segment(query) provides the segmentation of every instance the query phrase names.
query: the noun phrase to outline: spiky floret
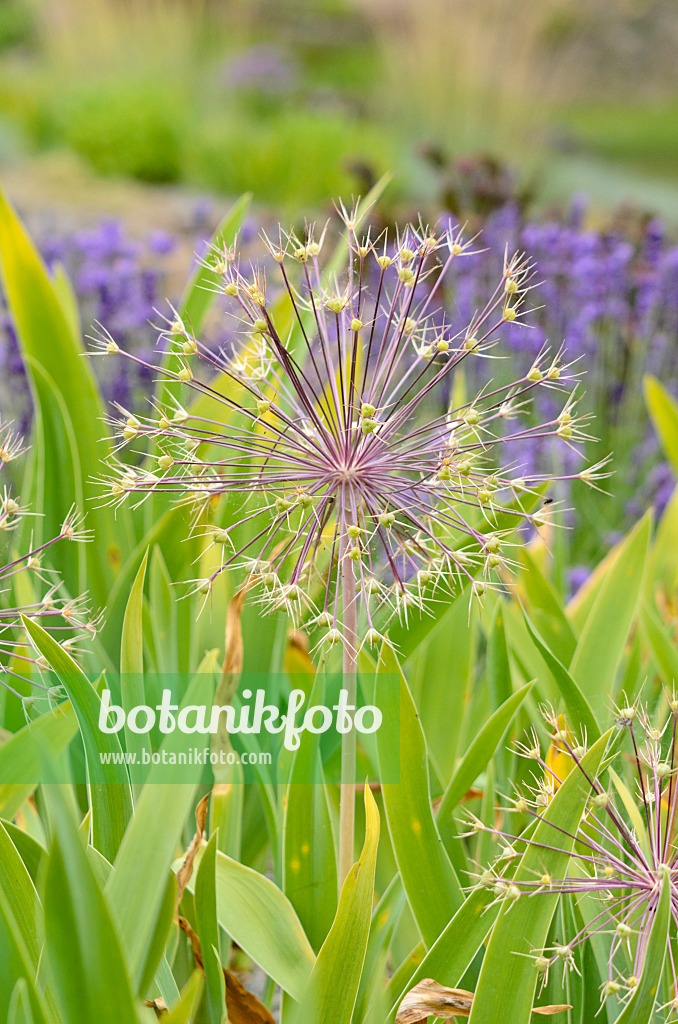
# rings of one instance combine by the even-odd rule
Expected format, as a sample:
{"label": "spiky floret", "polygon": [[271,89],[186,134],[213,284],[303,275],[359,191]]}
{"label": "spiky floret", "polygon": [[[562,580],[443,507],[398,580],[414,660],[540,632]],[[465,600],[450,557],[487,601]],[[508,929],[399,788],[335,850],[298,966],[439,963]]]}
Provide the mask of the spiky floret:
{"label": "spiky floret", "polygon": [[[22,696],[10,683],[10,679],[26,681],[39,689],[49,689],[34,678],[28,678],[33,667],[42,670],[48,668],[43,658],[32,653],[23,629],[22,616],[38,621],[71,654],[76,653],[82,640],[96,633],[100,620],[91,616],[85,596],[70,598],[64,592],[57,574],[48,564],[49,554],[54,546],[61,543],[90,541],[91,537],[75,507],[69,511],[56,535],[38,544],[31,538],[26,551],[17,554],[13,549],[17,528],[32,514],[29,508],[13,497],[10,489],[6,487],[0,496],[0,541],[4,550],[0,557],[0,682],[18,696]],[[7,425],[0,424],[0,471],[25,451],[21,438]]]}
{"label": "spiky floret", "polygon": [[[118,408],[112,421],[122,447],[144,444],[155,456],[138,469],[116,460],[106,486],[110,503],[165,491],[201,509],[220,495],[241,495],[243,512],[211,539],[220,551],[219,565],[196,586],[207,594],[218,574],[237,566],[258,588],[262,603],[319,627],[329,644],[346,639],[341,594],[342,573],[352,572],[363,621],[362,636],[375,640],[389,615],[406,619],[466,580],[477,596],[498,583],[511,563],[509,536],[530,514],[541,479],[528,480],[501,466],[500,449],[507,440],[562,434],[562,419],[529,426],[523,421],[506,434],[505,425],[541,387],[565,390],[569,445],[581,435],[569,392],[576,377],[571,367],[544,353],[505,387],[489,384],[481,394],[441,413],[455,373],[468,358],[488,357],[502,325],[521,317],[521,302],[531,285],[531,268],[520,255],[505,260],[504,274],[484,307],[463,332],[453,332],[438,301],[449,267],[471,250],[458,234],[409,225],[392,242],[358,235],[362,212],[341,207],[346,251],[342,272],[322,264],[326,230],[317,239],[312,225],[300,236],[282,233],[265,243],[294,321],[290,329],[262,268],[241,271],[236,246],[213,251],[205,261],[232,306],[232,322],[241,340],[215,355],[173,310],[160,334],[176,355],[154,366],[129,351],[122,355],[184,385],[193,401],[173,401],[147,415]],[[118,345],[103,331],[94,348],[104,354],[118,351]],[[209,381],[209,373],[220,375],[218,388]],[[596,466],[591,479],[605,474]]]}
{"label": "spiky floret", "polygon": [[[526,837],[490,828],[473,818],[474,831],[491,831],[500,842],[502,850],[491,867],[479,876],[479,885],[490,885],[498,899],[503,900],[510,885],[516,899],[544,894],[593,899],[600,905],[581,915],[587,923],[571,937],[559,936],[560,945],[533,951],[535,966],[544,985],[551,967],[560,962],[564,971],[577,970],[575,953],[596,933],[608,937],[607,976],[600,990],[603,1001],[613,994],[624,1000],[634,992],[643,969],[647,945],[665,878],[670,887],[671,934],[675,937],[678,920],[678,798],[677,771],[678,699],[668,696],[668,712],[658,727],[638,702],[616,709],[615,724],[630,738],[630,779],[604,782],[602,775],[591,776],[582,764],[586,741],[578,743],[563,718],[547,708],[543,712],[550,731],[550,752],[544,758],[534,730],[525,744],[517,744],[517,753],[534,761],[534,789],[515,798],[511,809],[549,825],[552,838],[535,845],[530,828]],[[591,794],[577,831],[573,835],[543,815],[568,772],[580,771]],[[545,858],[549,851],[563,852],[568,858],[569,868],[562,878],[543,873],[530,879],[514,878],[503,852],[509,843],[520,855],[537,845]],[[673,994],[678,997],[678,980],[672,946],[669,942],[668,966]],[[678,1008],[676,1001],[667,1008]]]}

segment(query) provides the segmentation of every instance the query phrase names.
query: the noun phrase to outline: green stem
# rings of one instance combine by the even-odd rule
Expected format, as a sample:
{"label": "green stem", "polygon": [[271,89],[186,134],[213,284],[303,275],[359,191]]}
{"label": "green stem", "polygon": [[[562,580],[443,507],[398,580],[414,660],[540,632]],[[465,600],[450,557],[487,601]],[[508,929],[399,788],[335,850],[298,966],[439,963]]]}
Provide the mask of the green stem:
{"label": "green stem", "polygon": [[[340,890],[354,862],[355,830],[355,804],[356,738],[355,729],[342,735],[339,839],[338,885]],[[342,684],[348,695],[348,705],[355,707],[357,699],[357,620],[355,564],[346,553],[347,544],[341,559],[344,638]]]}

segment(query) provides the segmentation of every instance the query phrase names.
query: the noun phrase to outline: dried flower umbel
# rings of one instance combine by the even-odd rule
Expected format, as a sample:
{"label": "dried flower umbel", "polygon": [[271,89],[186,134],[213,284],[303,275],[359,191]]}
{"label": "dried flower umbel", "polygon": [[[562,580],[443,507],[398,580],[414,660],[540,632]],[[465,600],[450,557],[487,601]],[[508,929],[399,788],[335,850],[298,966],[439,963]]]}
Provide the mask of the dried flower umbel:
{"label": "dried flower umbel", "polygon": [[[57,535],[38,545],[29,544],[29,550],[21,554],[12,553],[12,544],[16,529],[25,518],[31,515],[29,509],[14,498],[8,488],[4,488],[0,498],[0,540],[7,552],[0,555],[0,682],[21,699],[25,698],[10,684],[9,679],[22,681],[40,689],[48,688],[28,675],[33,667],[43,671],[49,667],[43,658],[31,656],[22,625],[22,616],[38,621],[42,627],[48,630],[67,652],[74,654],[83,639],[96,633],[99,624],[89,613],[86,598],[82,596],[71,598],[64,596],[60,582],[55,572],[46,562],[49,550],[58,543],[90,541],[91,535],[83,527],[75,508],[68,513]],[[8,425],[0,424],[0,472],[25,451],[21,437]],[[21,577],[22,583],[21,593],[33,596],[18,598],[18,582]]]}
{"label": "dried flower umbel", "polygon": [[[510,536],[522,521],[542,522],[532,498],[545,478],[520,476],[520,467],[501,469],[499,453],[506,440],[555,434],[571,445],[585,436],[570,392],[575,374],[545,349],[507,385],[492,387],[440,415],[440,395],[452,393],[453,372],[470,359],[489,357],[501,326],[519,320],[522,299],[530,285],[531,267],[519,256],[507,259],[495,291],[463,332],[452,333],[442,308],[442,289],[448,268],[471,250],[457,234],[408,226],[392,242],[359,234],[360,212],[342,208],[346,250],[342,271],[324,269],[320,254],[327,238],[309,227],[303,238],[281,233],[277,243],[267,240],[268,256],[294,314],[294,330],[280,328],[280,309],[262,268],[241,271],[235,246],[210,253],[207,263],[219,278],[219,290],[232,300],[233,319],[242,340],[215,356],[175,314],[160,333],[176,352],[175,361],[155,367],[162,378],[184,383],[193,400],[206,397],[220,414],[210,418],[176,402],[145,415],[120,408],[114,422],[122,446],[151,443],[155,462],[138,469],[117,461],[107,486],[111,502],[167,491],[202,508],[222,494],[243,496],[242,513],[212,536],[222,555],[217,568],[196,587],[208,595],[216,577],[227,568],[239,567],[267,610],[281,609],[316,632],[319,644],[344,646],[344,672],[354,676],[358,647],[382,643],[384,624],[393,614],[403,620],[466,582],[477,596],[498,582],[509,564]],[[528,426],[520,420],[535,390],[546,387],[568,391],[559,414],[548,422]],[[98,351],[111,354],[121,350],[105,332],[94,342]],[[217,390],[205,381],[205,370],[221,374],[229,387]],[[605,470],[599,465],[577,475],[591,483]],[[494,433],[513,419],[516,429]],[[132,352],[125,357],[148,366]]]}
{"label": "dried flower umbel", "polygon": [[[544,985],[551,968],[560,963],[564,972],[576,969],[575,951],[598,932],[609,938],[608,973],[600,993],[603,1001],[613,995],[625,1000],[635,992],[643,969],[647,944],[664,882],[669,884],[673,935],[678,921],[678,790],[677,769],[678,700],[671,695],[668,714],[659,728],[654,725],[647,711],[637,704],[618,709],[615,723],[631,737],[631,780],[628,786],[619,778],[604,784],[600,777],[590,777],[582,765],[584,746],[578,744],[562,718],[545,709],[545,718],[552,730],[550,756],[543,759],[535,733],[517,751],[538,765],[534,792],[517,796],[513,808],[544,822],[543,812],[563,779],[564,772],[581,771],[590,787],[590,796],[584,816],[574,837],[551,822],[553,846],[541,845],[542,851],[559,850],[567,838],[577,840],[566,878],[551,877],[547,871],[531,880],[514,879],[508,859],[502,854],[482,880],[504,901],[555,893],[596,900],[598,906],[590,913],[588,924],[572,936],[559,936],[557,946],[535,952],[535,965]],[[508,845],[520,857],[531,842],[509,832],[495,832],[505,850]],[[665,1010],[678,1011],[678,980],[671,942],[667,956],[673,995]],[[486,828],[482,823],[474,820],[474,831]]]}

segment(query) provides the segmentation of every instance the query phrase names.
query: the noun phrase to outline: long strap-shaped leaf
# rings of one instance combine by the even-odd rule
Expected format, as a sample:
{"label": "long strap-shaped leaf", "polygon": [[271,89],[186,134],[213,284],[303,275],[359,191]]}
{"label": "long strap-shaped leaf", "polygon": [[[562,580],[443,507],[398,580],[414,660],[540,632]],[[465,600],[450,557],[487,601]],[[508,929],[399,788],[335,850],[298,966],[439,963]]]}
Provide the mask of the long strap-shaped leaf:
{"label": "long strap-shaped leaf", "polygon": [[395,857],[409,904],[425,945],[429,947],[434,943],[462,902],[461,887],[441,841],[431,807],[426,744],[413,700],[394,653],[386,644],[382,650],[376,676],[375,703],[383,713],[383,723],[377,734],[378,759],[387,821]]}
{"label": "long strap-shaped leaf", "polygon": [[369,787],[365,786],[366,835],[361,857],[350,871],[343,885],[336,916],[329,934],[320,951],[305,994],[292,1017],[294,1024],[350,1024],[356,999],[367,946],[372,911],[375,869],[379,834],[379,813]]}
{"label": "long strap-shaped leaf", "polygon": [[[87,498],[96,494],[94,481],[101,473],[105,449],[101,442],[104,407],[90,362],[82,357],[82,341],[75,335],[72,312],[63,301],[64,285],[55,285],[37,251],[4,192],[0,188],[0,263],[4,290],[17,330],[38,405],[47,421],[55,412],[54,399],[55,393],[68,411],[77,450],[74,457],[67,447],[51,446],[49,461],[44,459],[43,468],[47,491],[54,499],[42,510],[48,519],[62,520],[73,500],[73,490],[64,486],[64,481],[76,475],[75,489]],[[89,525],[95,529],[97,542],[88,546],[85,553],[89,574],[89,586],[97,604],[105,604],[109,586],[120,558],[121,542],[129,530],[129,511],[120,509],[116,520],[114,510],[100,506],[91,506],[88,511]]]}
{"label": "long strap-shaped leaf", "polygon": [[[521,897],[509,906],[503,905],[491,936],[483,962],[471,1013],[470,1024],[494,1024],[498,1021],[509,1021],[513,1024],[529,1024],[537,979],[534,963],[525,953],[544,947],[559,895],[545,893],[533,898]],[[528,846],[516,870],[516,880],[529,879],[546,872],[557,878],[565,876],[574,839],[567,839],[576,832],[591,791],[584,772],[591,778],[597,773],[605,752],[610,732],[606,732],[582,759],[583,770],[572,770],[556,794],[532,836],[533,843],[552,847],[556,835],[560,850]],[[563,831],[556,832],[551,822]]]}
{"label": "long strap-shaped leaf", "polygon": [[[122,842],[106,890],[122,939],[123,949],[137,986],[141,984],[146,954],[165,894],[174,852],[193,804],[197,782],[184,780],[185,776],[177,766],[175,775],[163,763],[152,766],[135,808],[135,813]],[[216,651],[208,653],[187,689],[180,706],[210,706],[214,691],[214,677],[217,667]],[[167,735],[162,747],[171,765],[169,756],[186,750],[187,736],[178,731]]]}
{"label": "long strap-shaped leaf", "polygon": [[121,758],[122,750],[117,735],[102,733],[98,726],[101,702],[96,690],[69,654],[37,623],[24,617],[23,624],[30,638],[60,679],[75,711],[85,747],[92,812],[93,845],[110,861],[114,859],[132,812],[131,792],[126,767],[111,757],[109,764],[102,764],[100,754],[114,754]]}

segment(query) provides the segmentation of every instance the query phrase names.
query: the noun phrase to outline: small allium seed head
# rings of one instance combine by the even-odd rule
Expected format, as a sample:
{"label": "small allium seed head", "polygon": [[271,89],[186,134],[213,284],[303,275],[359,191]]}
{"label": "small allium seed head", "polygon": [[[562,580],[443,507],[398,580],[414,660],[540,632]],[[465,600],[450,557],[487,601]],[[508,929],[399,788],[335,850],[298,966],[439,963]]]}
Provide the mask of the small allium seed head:
{"label": "small allium seed head", "polygon": [[508,307],[504,309],[503,315],[503,319],[507,322],[511,322],[515,321],[517,314],[517,310],[513,307]]}

